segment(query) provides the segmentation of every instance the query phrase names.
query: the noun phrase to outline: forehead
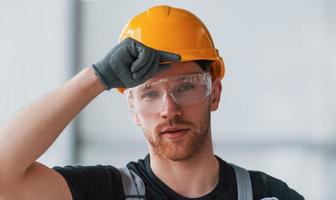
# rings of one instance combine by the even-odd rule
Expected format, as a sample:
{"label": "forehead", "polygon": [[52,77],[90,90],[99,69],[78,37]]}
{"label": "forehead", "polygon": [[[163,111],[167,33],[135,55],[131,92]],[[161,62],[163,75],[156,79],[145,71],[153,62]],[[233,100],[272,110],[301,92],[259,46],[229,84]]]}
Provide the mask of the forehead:
{"label": "forehead", "polygon": [[200,66],[197,63],[190,61],[186,62],[182,62],[176,63],[171,64],[169,68],[166,70],[154,76],[150,79],[149,78],[148,82],[151,82],[159,80],[165,78],[176,76],[189,74],[202,73],[203,71]]}

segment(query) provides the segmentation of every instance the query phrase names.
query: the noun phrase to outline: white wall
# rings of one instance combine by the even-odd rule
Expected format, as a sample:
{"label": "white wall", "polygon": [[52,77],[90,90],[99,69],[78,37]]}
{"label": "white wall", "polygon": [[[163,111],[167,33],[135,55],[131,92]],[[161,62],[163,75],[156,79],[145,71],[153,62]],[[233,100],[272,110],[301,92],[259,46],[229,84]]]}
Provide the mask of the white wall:
{"label": "white wall", "polygon": [[[69,39],[70,37],[68,21],[69,13],[70,9],[68,1],[51,1],[37,0],[33,1],[17,0],[11,1],[0,1],[0,58],[1,64],[0,69],[0,125],[2,124],[20,108],[44,94],[48,91],[57,87],[70,77],[70,73],[72,70],[70,54],[71,45]],[[48,150],[48,153],[39,159],[49,166],[57,165],[62,165],[71,162],[71,127],[68,127],[53,147]]]}

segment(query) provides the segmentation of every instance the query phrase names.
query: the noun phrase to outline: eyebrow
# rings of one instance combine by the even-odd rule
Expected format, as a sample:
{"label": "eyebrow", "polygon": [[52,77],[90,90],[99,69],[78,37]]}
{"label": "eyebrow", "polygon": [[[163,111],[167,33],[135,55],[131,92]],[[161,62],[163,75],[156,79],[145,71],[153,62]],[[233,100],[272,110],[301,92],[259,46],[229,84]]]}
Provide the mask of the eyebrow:
{"label": "eyebrow", "polygon": [[146,83],[144,88],[142,89],[145,90],[153,88],[152,87],[152,83]]}
{"label": "eyebrow", "polygon": [[146,83],[138,89],[140,90],[138,91],[144,91],[148,90],[152,88],[152,83]]}
{"label": "eyebrow", "polygon": [[[169,77],[163,78],[155,81],[151,81],[147,83],[144,83],[144,85],[140,85],[142,86],[138,89],[141,91],[145,91],[151,89],[152,89],[152,85],[154,82],[154,84],[158,82],[163,81],[165,79],[169,79],[174,77],[177,79],[174,81],[178,81],[185,80],[185,76],[195,75],[200,74],[205,74],[203,73],[187,72],[185,73],[184,73],[180,75]],[[192,80],[194,80],[193,78]]]}

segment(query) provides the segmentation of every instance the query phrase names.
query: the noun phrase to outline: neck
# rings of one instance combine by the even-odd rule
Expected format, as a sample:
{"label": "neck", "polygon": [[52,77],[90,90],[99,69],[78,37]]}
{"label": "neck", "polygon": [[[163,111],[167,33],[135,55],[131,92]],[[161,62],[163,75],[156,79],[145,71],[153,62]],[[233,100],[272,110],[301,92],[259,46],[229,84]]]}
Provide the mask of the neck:
{"label": "neck", "polygon": [[205,144],[203,149],[191,157],[190,159],[181,161],[174,161],[163,158],[155,153],[156,152],[150,150],[150,154],[151,162],[150,161],[151,168],[156,176],[167,185],[176,192],[184,197],[193,198],[199,197],[209,193],[215,188],[218,182],[219,178],[219,164],[217,159],[213,153],[211,138],[209,138],[207,144]]}

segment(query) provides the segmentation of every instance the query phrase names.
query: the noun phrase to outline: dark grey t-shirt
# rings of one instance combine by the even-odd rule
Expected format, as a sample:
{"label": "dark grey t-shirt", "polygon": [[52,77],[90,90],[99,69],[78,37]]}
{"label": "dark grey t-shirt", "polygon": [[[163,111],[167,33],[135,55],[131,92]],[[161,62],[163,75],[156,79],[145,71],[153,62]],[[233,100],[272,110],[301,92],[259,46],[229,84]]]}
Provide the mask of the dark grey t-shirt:
{"label": "dark grey t-shirt", "polygon": [[[119,170],[112,166],[106,166],[98,165],[96,166],[77,166],[55,167],[53,168],[64,177],[68,184],[74,200],[109,200],[113,199],[118,200],[125,200]],[[174,191],[157,177],[156,177],[150,167],[150,157],[146,155],[145,159],[134,162],[130,162],[127,166],[135,172],[143,181],[146,186],[146,195],[147,199],[152,200],[164,199],[171,200],[237,200],[237,185],[234,170],[231,165],[230,165],[218,157],[220,165],[220,176],[218,184],[213,191],[199,198],[187,198],[180,195]],[[249,171],[251,179],[253,192],[253,200],[259,200],[266,197],[276,197],[280,200],[303,200],[304,198],[296,192],[288,187],[287,184],[262,172],[253,171]]]}

